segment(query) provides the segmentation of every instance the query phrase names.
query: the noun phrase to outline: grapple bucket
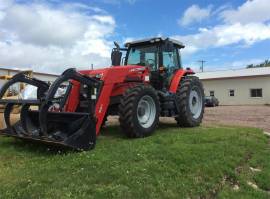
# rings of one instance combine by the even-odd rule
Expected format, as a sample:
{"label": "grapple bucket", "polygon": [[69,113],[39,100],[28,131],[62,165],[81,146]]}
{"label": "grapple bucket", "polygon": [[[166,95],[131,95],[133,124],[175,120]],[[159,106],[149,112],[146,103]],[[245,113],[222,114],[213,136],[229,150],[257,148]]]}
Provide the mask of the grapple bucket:
{"label": "grapple bucket", "polygon": [[[96,141],[96,134],[95,103],[95,99],[92,99],[92,90],[99,87],[99,81],[93,78],[85,76],[79,73],[74,69],[68,69],[50,86],[45,82],[29,77],[23,72],[16,75],[1,88],[0,93],[0,104],[4,105],[4,110],[3,112],[6,128],[0,130],[0,135],[10,136],[22,139],[37,141],[54,145],[66,146],[67,147],[78,150],[88,150],[94,148]],[[37,99],[2,99],[9,87],[18,82],[29,84],[37,88]],[[78,108],[73,112],[66,111],[65,106],[72,96],[70,94],[74,88],[73,87],[73,83],[80,85],[78,89],[82,87],[84,88],[85,93],[80,93],[78,97],[83,98],[86,105],[82,108]],[[20,107],[19,120],[14,123],[11,120],[12,111],[15,106]],[[65,92],[61,97],[56,99],[55,95],[60,87],[64,82],[69,82],[66,86]],[[57,102],[57,111],[54,107]]]}

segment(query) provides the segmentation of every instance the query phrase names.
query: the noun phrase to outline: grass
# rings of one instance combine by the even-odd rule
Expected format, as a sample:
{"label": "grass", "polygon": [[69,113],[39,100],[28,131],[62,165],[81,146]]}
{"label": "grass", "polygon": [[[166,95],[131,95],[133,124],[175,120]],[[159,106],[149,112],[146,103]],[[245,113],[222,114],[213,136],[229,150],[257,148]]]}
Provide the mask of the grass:
{"label": "grass", "polygon": [[[46,147],[20,141],[9,138],[0,138],[0,198],[18,198],[22,199],[37,198],[169,198],[270,198],[270,149],[269,140],[260,130],[252,128],[212,127],[202,127],[190,129],[179,129],[172,125],[163,124],[153,136],[143,139],[129,140],[118,133],[118,127],[110,127],[104,130],[98,140],[95,150],[79,153],[50,150]],[[251,181],[257,185],[258,189],[253,188],[246,183]],[[257,172],[251,171],[250,167],[262,169]],[[240,188],[235,190],[236,185]]]}

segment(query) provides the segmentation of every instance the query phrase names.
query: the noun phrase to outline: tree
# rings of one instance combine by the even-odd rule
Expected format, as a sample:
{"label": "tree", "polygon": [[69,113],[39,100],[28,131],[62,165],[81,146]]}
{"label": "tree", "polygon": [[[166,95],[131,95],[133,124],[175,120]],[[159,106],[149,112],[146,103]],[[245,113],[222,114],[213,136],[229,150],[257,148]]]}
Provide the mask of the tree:
{"label": "tree", "polygon": [[266,67],[270,67],[270,60],[268,59],[266,60],[262,63],[254,65],[255,64],[250,64],[245,67],[247,68],[253,68]]}

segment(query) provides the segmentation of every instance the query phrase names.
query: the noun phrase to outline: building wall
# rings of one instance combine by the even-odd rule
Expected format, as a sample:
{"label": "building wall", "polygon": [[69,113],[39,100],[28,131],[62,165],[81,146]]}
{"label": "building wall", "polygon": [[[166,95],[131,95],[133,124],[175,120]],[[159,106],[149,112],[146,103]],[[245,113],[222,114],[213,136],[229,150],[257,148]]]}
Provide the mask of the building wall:
{"label": "building wall", "polygon": [[4,80],[0,80],[0,89],[2,87],[5,82]]}
{"label": "building wall", "polygon": [[[38,79],[48,82],[48,81],[53,82],[57,77],[57,75],[46,74],[38,73],[34,73],[33,76]],[[12,76],[18,73],[18,71],[11,70],[5,69],[1,69],[0,67],[0,76],[4,75],[8,75]],[[4,80],[0,80],[0,89],[5,82]]]}
{"label": "building wall", "polygon": [[[266,77],[251,77],[228,79],[205,80],[202,80],[204,87],[205,91],[205,95],[208,96],[210,95],[210,91],[214,91],[215,95],[218,99],[220,101],[220,105],[249,105],[270,104],[270,76]],[[256,89],[258,88],[262,88],[262,97],[254,98],[250,96],[250,89]],[[229,90],[234,88],[234,92],[235,96],[233,97],[229,96]]]}

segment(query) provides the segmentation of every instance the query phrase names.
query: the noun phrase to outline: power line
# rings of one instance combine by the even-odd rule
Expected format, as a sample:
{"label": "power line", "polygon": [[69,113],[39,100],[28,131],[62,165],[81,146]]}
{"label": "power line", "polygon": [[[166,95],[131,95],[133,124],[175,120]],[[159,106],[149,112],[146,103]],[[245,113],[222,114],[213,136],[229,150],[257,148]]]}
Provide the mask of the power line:
{"label": "power line", "polygon": [[204,60],[198,60],[199,63],[201,63],[200,69],[202,73],[204,70],[204,63],[206,63],[206,61]]}

